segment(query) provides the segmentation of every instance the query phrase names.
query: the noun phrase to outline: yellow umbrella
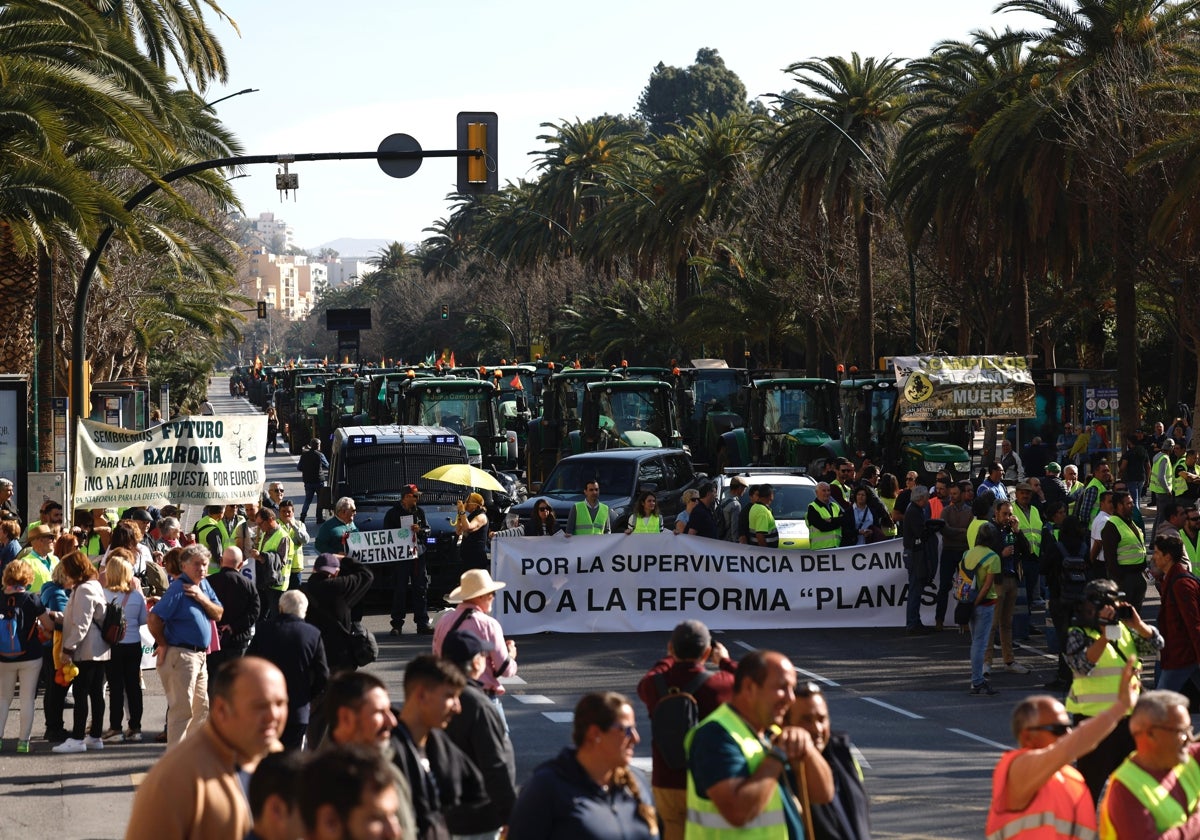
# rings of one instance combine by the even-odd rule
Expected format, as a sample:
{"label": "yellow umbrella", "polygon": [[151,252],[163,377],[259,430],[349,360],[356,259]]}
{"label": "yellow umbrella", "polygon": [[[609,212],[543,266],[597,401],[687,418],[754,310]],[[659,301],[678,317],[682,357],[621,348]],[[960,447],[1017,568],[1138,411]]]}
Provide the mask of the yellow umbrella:
{"label": "yellow umbrella", "polygon": [[466,487],[504,492],[505,488],[490,474],[468,464],[448,464],[434,469],[422,476],[423,478]]}

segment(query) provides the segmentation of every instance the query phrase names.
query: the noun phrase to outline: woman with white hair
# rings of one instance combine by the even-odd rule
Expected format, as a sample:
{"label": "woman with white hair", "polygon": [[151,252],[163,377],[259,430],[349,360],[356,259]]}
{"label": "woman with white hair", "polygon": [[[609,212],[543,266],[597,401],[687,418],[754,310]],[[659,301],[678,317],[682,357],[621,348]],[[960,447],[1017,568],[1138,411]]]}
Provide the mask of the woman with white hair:
{"label": "woman with white hair", "polygon": [[286,749],[298,749],[303,747],[310,720],[311,701],[323,692],[329,676],[329,672],[321,630],[305,621],[310,600],[302,590],[289,590],[280,597],[278,615],[259,626],[246,654],[262,657],[274,663],[283,672],[287,685],[289,709],[287,724],[280,739]]}

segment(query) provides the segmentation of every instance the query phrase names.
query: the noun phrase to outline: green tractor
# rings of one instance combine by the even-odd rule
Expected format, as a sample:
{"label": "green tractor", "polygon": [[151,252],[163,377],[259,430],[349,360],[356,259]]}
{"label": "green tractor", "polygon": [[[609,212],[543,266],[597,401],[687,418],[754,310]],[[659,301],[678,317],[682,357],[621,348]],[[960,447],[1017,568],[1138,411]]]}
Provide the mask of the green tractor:
{"label": "green tractor", "polygon": [[930,485],[939,470],[946,469],[954,480],[970,479],[971,461],[967,449],[970,433],[966,421],[901,422],[899,418],[897,385],[893,376],[881,375],[854,375],[840,383],[841,411],[846,434],[846,443],[855,461],[860,464],[867,460],[900,477],[910,470],[917,472],[919,481]]}
{"label": "green tractor", "polygon": [[541,415],[529,422],[526,448],[527,468],[527,482],[540,484],[564,454],[572,454],[569,441],[572,433],[579,434],[582,424],[587,387],[590,383],[605,382],[614,378],[614,373],[604,369],[584,369],[569,368],[552,374],[544,381],[541,391]]}
{"label": "green tractor", "polygon": [[718,465],[722,468],[750,466],[769,466],[805,469],[814,474],[820,471],[828,459],[845,455],[838,409],[838,385],[829,379],[781,377],[752,380],[747,389],[748,422],[744,426],[731,429],[720,435],[717,456]]}
{"label": "green tractor", "polygon": [[396,422],[402,425],[440,427],[450,429],[458,434],[467,450],[469,463],[480,468],[511,469],[517,462],[518,448],[515,432],[508,434],[501,430],[496,409],[497,386],[493,382],[476,378],[434,377],[424,378],[413,375],[400,385],[395,406]]}

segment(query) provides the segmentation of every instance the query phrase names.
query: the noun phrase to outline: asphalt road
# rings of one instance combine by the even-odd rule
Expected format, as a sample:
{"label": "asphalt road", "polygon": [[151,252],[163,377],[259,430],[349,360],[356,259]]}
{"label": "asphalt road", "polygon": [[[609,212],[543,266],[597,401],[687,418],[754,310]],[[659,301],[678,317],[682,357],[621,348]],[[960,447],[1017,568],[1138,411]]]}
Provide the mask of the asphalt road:
{"label": "asphalt road", "polygon": [[[1002,752],[1012,744],[1007,722],[1014,704],[1053,677],[1054,661],[1043,651],[1040,635],[1018,657],[1033,669],[1029,675],[995,674],[999,697],[968,697],[968,638],[953,631],[912,639],[899,630],[794,630],[786,631],[739,631],[716,634],[735,658],[754,648],[784,651],[807,677],[823,683],[835,729],[848,731],[859,751],[872,801],[873,834],[877,838],[964,838],[981,836],[989,798],[991,771]],[[518,761],[518,782],[569,743],[571,710],[581,694],[595,690],[618,690],[633,698],[642,738],[638,761],[649,770],[649,722],[636,694],[637,679],[665,651],[668,633],[546,634],[517,637],[519,674],[510,684],[504,704]],[[38,738],[45,729],[39,700],[31,755],[16,755],[17,707],[13,702],[0,755],[0,795],[6,804],[0,837],[117,838],[123,835],[136,782],[165,749],[156,743],[110,745],[102,751],[61,757],[50,752],[50,744]],[[369,668],[386,681],[396,700],[400,700],[404,664],[413,656],[428,649],[428,637],[387,637],[388,616],[375,614],[366,620],[381,642],[381,660]],[[303,499],[295,460],[281,444],[279,453],[267,455],[267,477],[283,481],[289,498]],[[145,671],[146,695],[145,732],[153,733],[165,721],[165,701],[156,674]],[[253,411],[245,401],[230,399],[224,378],[213,378],[212,398],[217,414]]]}

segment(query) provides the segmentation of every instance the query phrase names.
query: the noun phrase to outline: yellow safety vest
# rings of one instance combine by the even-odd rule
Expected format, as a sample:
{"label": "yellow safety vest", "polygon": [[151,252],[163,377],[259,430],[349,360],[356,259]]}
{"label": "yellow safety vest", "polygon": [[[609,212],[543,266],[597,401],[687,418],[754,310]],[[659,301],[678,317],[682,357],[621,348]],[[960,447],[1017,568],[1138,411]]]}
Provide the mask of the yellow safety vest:
{"label": "yellow safety vest", "polygon": [[1031,553],[1034,557],[1039,557],[1042,539],[1043,522],[1037,508],[1031,505],[1027,517],[1018,505],[1014,504],[1012,510],[1018,520],[1021,532],[1025,535],[1029,545]]}
{"label": "yellow safety vest", "polygon": [[287,529],[290,544],[291,572],[295,574],[300,574],[303,570],[303,546],[299,544],[298,533],[296,527],[290,527],[281,523],[279,527]]}
{"label": "yellow safety vest", "polygon": [[1149,488],[1150,492],[1165,495],[1173,484],[1173,475],[1163,475],[1162,465],[1166,465],[1169,471],[1171,462],[1170,457],[1167,453],[1160,452],[1155,456],[1152,468]]}
{"label": "yellow safety vest", "polygon": [[1158,835],[1184,825],[1191,814],[1195,813],[1200,797],[1200,764],[1189,755],[1185,760],[1171,771],[1179,785],[1184,789],[1187,805],[1186,811],[1162,784],[1128,757],[1114,772],[1100,807],[1100,840],[1119,840],[1109,817],[1109,798],[1115,781],[1124,785],[1154,818]]}
{"label": "yellow safety vest", "polygon": [[[1097,478],[1092,478],[1084,489],[1085,491],[1094,485],[1097,489],[1096,496],[1091,508],[1087,513],[1087,518],[1082,521],[1085,526],[1089,526],[1100,511],[1100,495],[1108,490]],[[1077,511],[1077,515],[1081,512]]]}
{"label": "yellow safety vest", "polygon": [[830,498],[830,507],[826,508],[815,501],[810,502],[808,510],[815,510],[817,514],[830,528],[814,531],[810,536],[810,548],[815,550],[839,547],[841,542],[841,527],[840,523],[841,509],[837,502]]}
{"label": "yellow safety vest", "polygon": [[576,502],[575,507],[575,535],[591,535],[604,533],[604,524],[609,520],[609,508],[603,503],[599,503],[596,518],[592,520],[586,502]]}
{"label": "yellow safety vest", "polygon": [[[734,826],[727,822],[711,800],[701,797],[695,786],[693,778],[689,772],[686,799],[687,805],[686,838],[692,840],[786,840],[788,832],[781,791],[777,785],[763,811],[742,826]],[[750,775],[755,772],[766,754],[762,742],[741,717],[728,704],[724,703],[685,736],[685,747],[689,752],[695,730],[709,723],[719,724],[737,744],[747,762]]]}
{"label": "yellow safety vest", "polygon": [[[278,526],[269,536],[260,530],[258,540],[257,551],[261,554],[277,552],[279,545],[287,535],[284,527]],[[281,584],[269,588],[281,591],[287,591],[289,584],[289,566],[284,566]],[[292,562],[290,551],[288,557],[284,558],[285,562]]]}
{"label": "yellow safety vest", "polygon": [[633,533],[660,533],[662,529],[662,517],[656,514],[648,517],[635,516],[634,521]]}
{"label": "yellow safety vest", "polygon": [[1174,465],[1172,472],[1172,488],[1175,496],[1181,496],[1185,495],[1188,489],[1188,485],[1185,479],[1178,472],[1181,468],[1186,472],[1190,471],[1186,465],[1186,456],[1177,461]]}
{"label": "yellow safety vest", "polygon": [[897,533],[897,528],[896,524],[891,518],[891,514],[893,513],[896,500],[893,498],[879,497],[889,515],[884,523],[880,523],[884,535],[890,537],[895,537]]}
{"label": "yellow safety vest", "polygon": [[988,524],[988,520],[974,519],[968,525],[966,532],[966,539],[968,548],[975,547],[978,537],[979,530],[986,524]]}
{"label": "yellow safety vest", "polygon": [[[1136,646],[1131,631],[1124,625],[1120,623],[1121,638],[1115,643],[1121,653],[1120,657],[1114,650],[1112,641],[1105,645],[1104,652],[1086,677],[1075,673],[1065,704],[1066,710],[1071,713],[1092,717],[1104,711],[1116,700],[1121,676],[1127,660],[1137,658]],[[1089,628],[1080,628],[1093,641],[1101,636],[1101,631]],[[1135,681],[1133,698],[1136,703],[1139,690]]]}
{"label": "yellow safety vest", "polygon": [[216,520],[215,524],[221,537],[222,548],[226,548],[237,545],[235,536],[238,526],[245,522],[245,518],[235,517],[233,528],[227,531],[223,518],[222,520]]}
{"label": "yellow safety vest", "polygon": [[1185,557],[1194,563],[1200,562],[1200,533],[1198,533],[1195,542],[1188,537],[1186,530],[1182,530],[1178,533],[1185,549]]}
{"label": "yellow safety vest", "polygon": [[[193,530],[197,543],[208,548],[208,536],[214,529],[218,529],[218,535],[224,530],[220,527],[221,522],[204,515],[194,526]],[[220,567],[220,556],[215,556],[210,558],[208,574],[214,574]],[[225,547],[222,539],[222,549]]]}
{"label": "yellow safety vest", "polygon": [[1146,558],[1146,552],[1143,532],[1139,528],[1131,527],[1119,516],[1112,516],[1108,521],[1114,525],[1120,534],[1120,539],[1117,549],[1117,565],[1122,566],[1144,565]]}

